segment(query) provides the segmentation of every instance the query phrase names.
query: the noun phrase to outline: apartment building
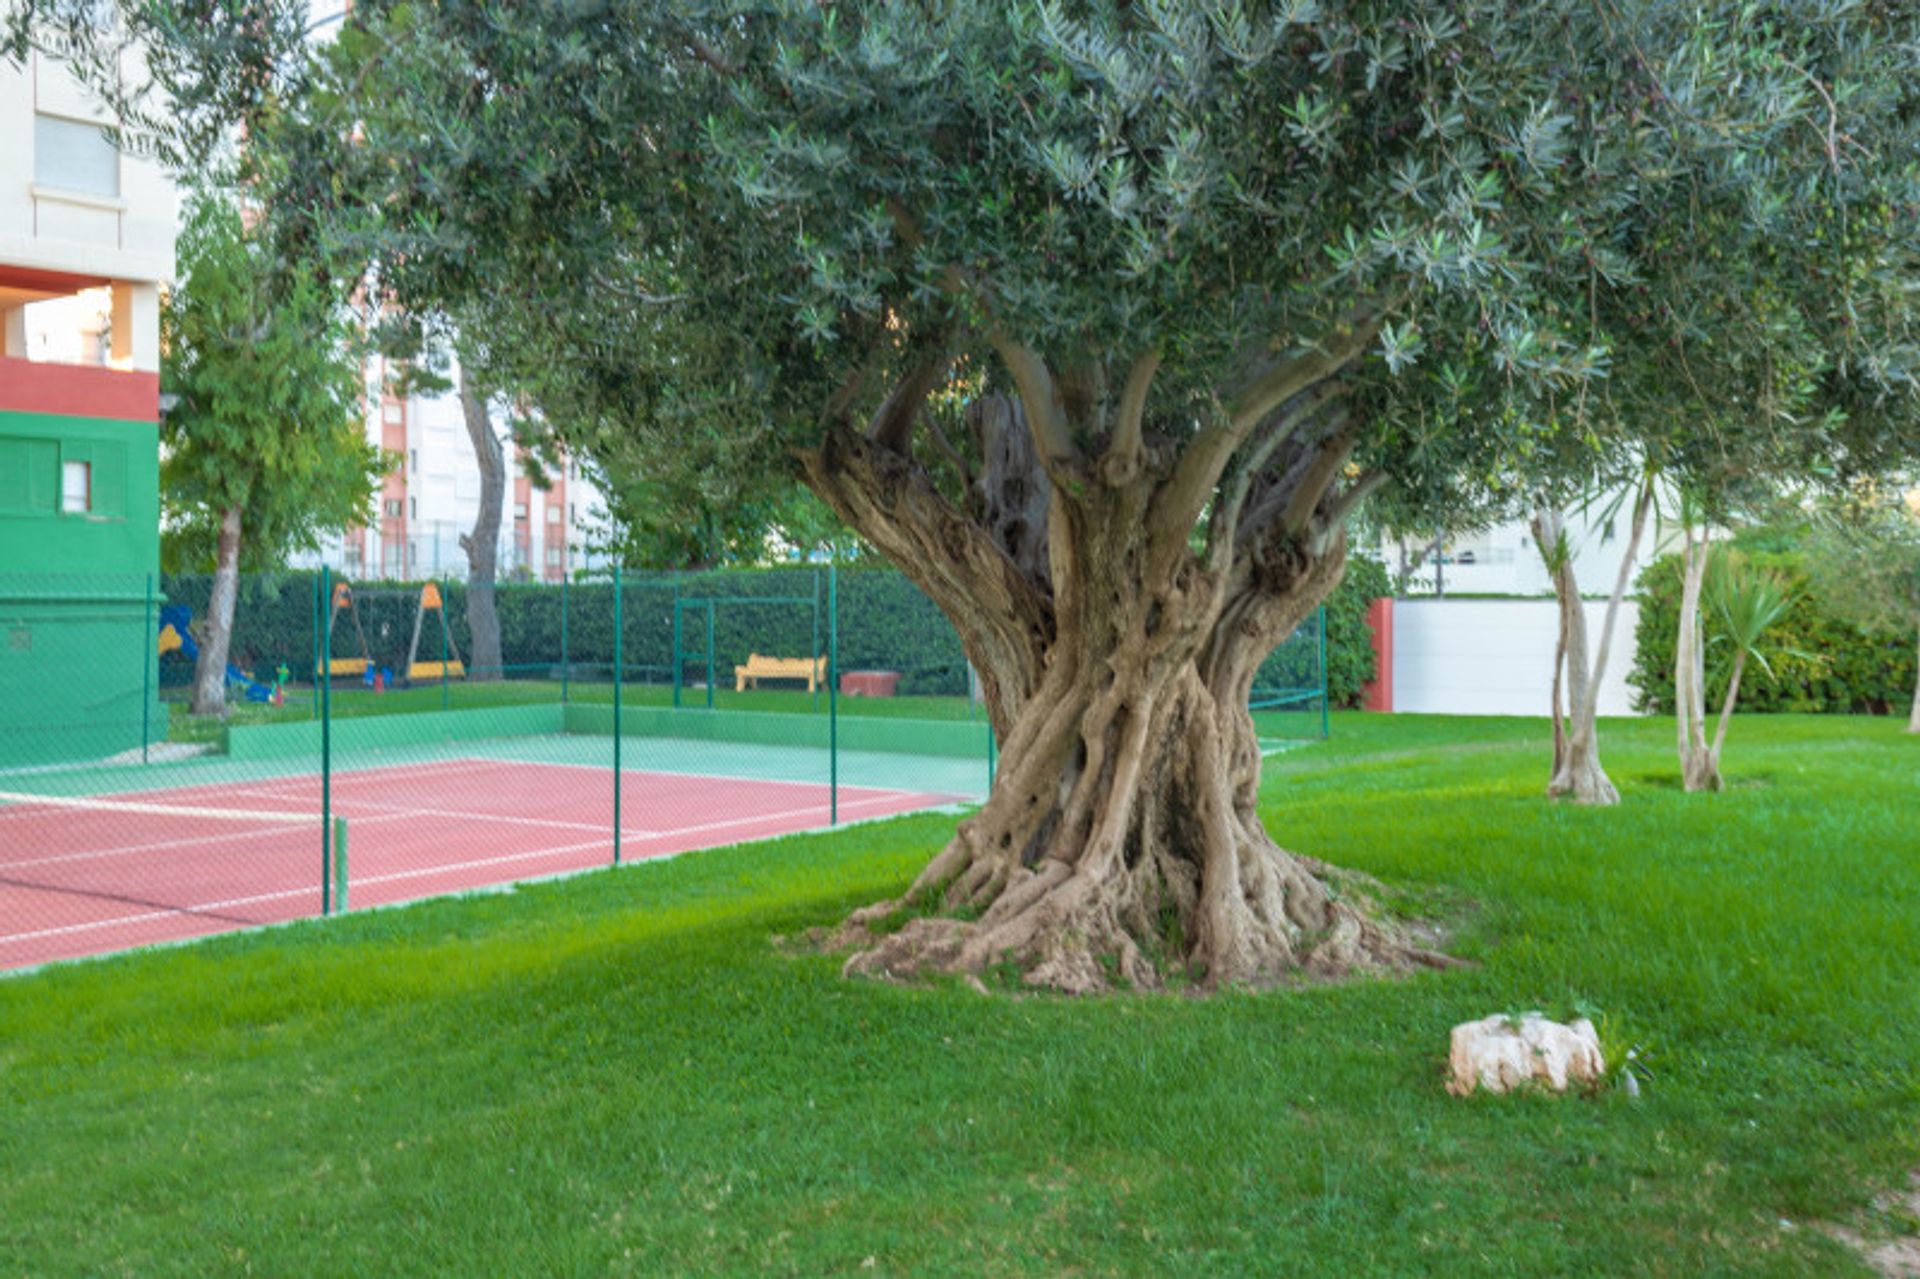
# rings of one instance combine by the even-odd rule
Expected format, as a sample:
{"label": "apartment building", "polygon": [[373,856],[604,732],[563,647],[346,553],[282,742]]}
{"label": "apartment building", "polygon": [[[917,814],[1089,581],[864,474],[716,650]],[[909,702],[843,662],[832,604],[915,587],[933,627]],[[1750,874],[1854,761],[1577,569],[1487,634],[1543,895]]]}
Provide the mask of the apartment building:
{"label": "apartment building", "polygon": [[[366,437],[394,456],[397,465],[383,478],[374,522],[337,538],[304,561],[328,564],[354,579],[408,580],[466,575],[469,560],[458,539],[471,530],[479,512],[482,480],[457,393],[393,395],[394,370],[377,358],[368,371],[374,386]],[[547,487],[535,486],[526,459],[514,444],[504,412],[494,412],[491,425],[502,442],[508,474],[496,560],[502,578],[558,582],[574,571],[601,567],[602,560],[594,551],[607,520],[598,489],[571,464],[543,472]]]}
{"label": "apartment building", "polygon": [[156,653],[147,635],[145,667],[135,657],[159,560],[159,300],[161,284],[173,275],[177,194],[159,166],[118,152],[102,133],[102,107],[57,61],[35,54],[20,66],[0,60],[0,596],[0,728],[26,726],[35,734],[0,733],[0,741],[34,741],[40,757],[68,742],[75,754],[103,754],[138,743]]}

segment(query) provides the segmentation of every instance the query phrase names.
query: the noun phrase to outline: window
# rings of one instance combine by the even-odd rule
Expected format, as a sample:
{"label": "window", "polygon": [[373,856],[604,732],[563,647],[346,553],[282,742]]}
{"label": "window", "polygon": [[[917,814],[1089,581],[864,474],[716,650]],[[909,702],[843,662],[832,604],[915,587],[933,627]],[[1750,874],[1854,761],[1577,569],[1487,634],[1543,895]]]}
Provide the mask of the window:
{"label": "window", "polygon": [[556,504],[551,504],[546,509],[548,523],[559,523],[562,519],[562,509],[560,505]]}
{"label": "window", "polygon": [[525,521],[528,517],[528,507],[527,503],[519,502],[514,505],[514,518],[519,521]]}
{"label": "window", "polygon": [[562,562],[562,555],[561,548],[557,547],[548,547],[546,551],[546,563],[550,566],[559,566]]}
{"label": "window", "polygon": [[89,122],[35,113],[35,182],[51,188],[116,199],[120,192],[119,153],[103,134],[100,126]]}
{"label": "window", "polygon": [[399,499],[387,499],[384,504],[385,515],[390,518],[399,518],[402,513],[402,505]]}
{"label": "window", "polygon": [[411,497],[408,499],[409,511],[409,518],[418,518],[417,503],[417,498]]}
{"label": "window", "polygon": [[92,467],[88,461],[63,461],[61,473],[61,510],[66,513],[86,513],[92,511]]}
{"label": "window", "polygon": [[568,509],[568,517],[570,522],[574,523],[578,523],[577,503],[570,503]]}
{"label": "window", "polygon": [[410,452],[410,468],[417,473],[420,467],[418,450],[413,448]]}
{"label": "window", "polygon": [[388,400],[383,405],[383,420],[390,424],[398,424],[404,421],[404,404],[397,400]]}

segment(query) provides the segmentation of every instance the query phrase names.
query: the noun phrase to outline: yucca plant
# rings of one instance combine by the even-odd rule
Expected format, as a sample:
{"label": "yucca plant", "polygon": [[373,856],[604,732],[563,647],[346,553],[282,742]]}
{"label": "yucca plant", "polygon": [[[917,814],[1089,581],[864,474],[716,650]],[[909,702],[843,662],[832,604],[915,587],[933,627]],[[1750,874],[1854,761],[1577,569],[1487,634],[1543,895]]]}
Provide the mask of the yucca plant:
{"label": "yucca plant", "polygon": [[1760,568],[1739,555],[1727,554],[1720,561],[1718,571],[1709,575],[1707,590],[1709,605],[1719,625],[1708,646],[1720,646],[1722,661],[1730,664],[1727,688],[1711,744],[1702,741],[1697,729],[1682,756],[1683,784],[1687,790],[1721,790],[1724,784],[1718,765],[1744,672],[1749,661],[1756,663],[1772,677],[1773,672],[1764,641],[1767,632],[1786,615],[1793,598],[1785,578],[1775,570]]}

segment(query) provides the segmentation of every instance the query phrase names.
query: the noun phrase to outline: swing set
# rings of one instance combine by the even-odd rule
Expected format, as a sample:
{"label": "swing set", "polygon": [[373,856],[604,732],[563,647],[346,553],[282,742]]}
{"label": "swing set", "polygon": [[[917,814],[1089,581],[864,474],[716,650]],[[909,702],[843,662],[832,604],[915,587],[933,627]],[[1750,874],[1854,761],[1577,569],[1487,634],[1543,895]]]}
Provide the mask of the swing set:
{"label": "swing set", "polygon": [[[441,594],[436,583],[429,582],[423,587],[415,620],[405,671],[408,681],[435,680],[465,677],[466,669],[454,641]],[[440,661],[418,661],[419,645],[425,616],[430,610],[439,618],[442,643],[442,656]]]}
{"label": "swing set", "polygon": [[[443,597],[437,584],[429,582],[421,588],[406,662],[401,667],[405,679],[411,682],[465,678],[467,672],[449,623]],[[339,617],[344,613],[351,619],[360,656],[316,661],[316,674],[325,673],[332,677],[365,677],[376,667],[350,584],[343,580],[334,584],[326,634],[335,635]],[[419,651],[426,618],[429,611],[438,618],[442,651],[439,660],[420,660]]]}

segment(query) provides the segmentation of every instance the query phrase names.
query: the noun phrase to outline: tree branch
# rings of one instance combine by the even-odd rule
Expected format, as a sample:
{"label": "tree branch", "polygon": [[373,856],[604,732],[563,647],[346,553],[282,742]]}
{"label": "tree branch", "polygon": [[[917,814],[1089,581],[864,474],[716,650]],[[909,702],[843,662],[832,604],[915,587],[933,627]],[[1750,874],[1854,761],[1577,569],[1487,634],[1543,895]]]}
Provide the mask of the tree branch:
{"label": "tree branch", "polygon": [[1354,309],[1336,323],[1336,332],[1308,348],[1293,348],[1260,366],[1236,391],[1225,397],[1226,422],[1201,430],[1184,451],[1162,497],[1170,519],[1189,526],[1211,496],[1228,461],[1258,425],[1289,399],[1333,376],[1364,351],[1377,332],[1383,314],[1369,306]]}
{"label": "tree branch", "polygon": [[878,445],[904,455],[910,452],[912,428],[928,397],[945,376],[949,360],[943,349],[923,358],[910,367],[872,417],[867,430],[868,437]]}
{"label": "tree branch", "polygon": [[1032,349],[1009,338],[1002,330],[995,328],[987,334],[989,341],[1006,365],[1013,379],[1043,461],[1050,466],[1071,464],[1079,459],[1058,387],[1044,361]]}
{"label": "tree branch", "polygon": [[1279,528],[1286,533],[1296,534],[1306,529],[1321,501],[1345,466],[1353,451],[1355,440],[1352,430],[1344,426],[1325,441],[1291,493],[1279,520]]}
{"label": "tree branch", "polygon": [[1157,346],[1142,352],[1132,363],[1122,393],[1115,425],[1106,453],[1108,466],[1123,472],[1129,477],[1137,472],[1141,454],[1144,409],[1150,387],[1161,361],[1161,353]]}
{"label": "tree branch", "polygon": [[[1222,501],[1216,505],[1209,532],[1209,543],[1231,545],[1237,532],[1238,522],[1254,483],[1276,450],[1324,408],[1345,393],[1347,386],[1337,382],[1323,382],[1283,406],[1267,430],[1246,454]],[[1336,426],[1344,424],[1344,416]]]}
{"label": "tree branch", "polygon": [[1324,337],[1309,349],[1294,348],[1262,364],[1240,387],[1226,397],[1230,430],[1242,438],[1270,413],[1300,391],[1339,370],[1365,350],[1379,330],[1384,314],[1370,307],[1361,307],[1347,313],[1336,322],[1333,335]]}
{"label": "tree branch", "polygon": [[1338,535],[1355,509],[1384,483],[1387,477],[1383,471],[1371,470],[1358,476],[1335,498],[1326,511],[1323,525],[1314,538],[1314,549],[1322,554],[1330,546],[1333,538]]}

